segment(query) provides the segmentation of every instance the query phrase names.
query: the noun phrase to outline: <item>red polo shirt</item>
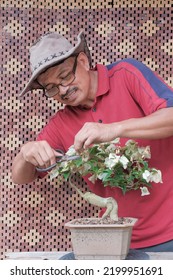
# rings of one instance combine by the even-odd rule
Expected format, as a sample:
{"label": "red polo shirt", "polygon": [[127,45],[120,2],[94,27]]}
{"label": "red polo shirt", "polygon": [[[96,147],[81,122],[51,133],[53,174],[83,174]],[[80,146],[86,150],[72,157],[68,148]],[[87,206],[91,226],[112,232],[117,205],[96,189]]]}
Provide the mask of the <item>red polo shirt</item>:
{"label": "red polo shirt", "polygon": [[[77,107],[66,106],[65,109],[58,111],[37,137],[38,140],[47,140],[53,148],[59,148],[65,151],[73,144],[76,133],[81,129],[85,122],[99,122],[108,123],[117,122],[132,118],[138,118],[146,116],[162,108],[173,106],[173,90],[170,88],[147,67],[143,64],[133,59],[126,59],[107,66],[99,65],[96,66],[98,73],[98,87],[95,102],[92,108],[88,110]],[[119,216],[128,216],[139,218],[133,230],[132,237],[131,248],[135,248],[146,247],[154,245],[173,239],[173,217],[172,213],[173,195],[173,179],[172,175],[173,169],[173,137],[159,140],[143,140],[135,139],[143,146],[150,145],[152,157],[150,161],[150,166],[156,167],[162,171],[163,180],[163,184],[154,184],[150,191],[150,196],[140,196],[140,190],[129,192],[124,196],[119,188],[103,187],[99,180],[94,185],[84,177],[91,191],[104,197],[112,196],[117,200],[119,207]],[[128,139],[121,138],[122,146]]]}

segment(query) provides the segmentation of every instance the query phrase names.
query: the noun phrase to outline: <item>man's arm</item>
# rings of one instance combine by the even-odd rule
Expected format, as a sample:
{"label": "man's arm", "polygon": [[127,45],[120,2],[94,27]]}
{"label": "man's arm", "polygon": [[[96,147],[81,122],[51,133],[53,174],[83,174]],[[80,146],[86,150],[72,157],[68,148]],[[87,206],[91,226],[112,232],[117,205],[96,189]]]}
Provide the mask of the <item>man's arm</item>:
{"label": "man's arm", "polygon": [[86,148],[90,145],[94,143],[98,143],[102,142],[111,141],[118,137],[125,138],[130,138],[153,139],[160,139],[172,136],[173,134],[173,107],[161,109],[145,117],[141,118],[134,118],[113,123],[109,124],[91,123],[86,123],[79,132],[75,136],[74,146],[76,150],[80,150],[82,148]]}
{"label": "man's arm", "polygon": [[17,184],[20,184],[29,183],[33,181],[37,178],[37,172],[35,166],[29,162],[26,161],[23,157],[23,155],[21,151],[20,151],[15,158],[12,165],[12,181]]}

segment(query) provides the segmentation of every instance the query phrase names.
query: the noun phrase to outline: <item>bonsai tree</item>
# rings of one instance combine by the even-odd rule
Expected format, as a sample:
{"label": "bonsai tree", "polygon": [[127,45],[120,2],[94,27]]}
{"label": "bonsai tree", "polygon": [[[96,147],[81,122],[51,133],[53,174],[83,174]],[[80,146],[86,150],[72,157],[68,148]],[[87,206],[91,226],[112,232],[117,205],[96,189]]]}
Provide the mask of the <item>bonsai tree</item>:
{"label": "bonsai tree", "polygon": [[[81,176],[90,175],[89,179],[93,184],[97,180],[101,180],[103,184],[103,187],[109,186],[119,188],[122,190],[123,194],[130,191],[134,191],[140,188],[142,196],[150,194],[149,189],[151,186],[151,182],[162,183],[162,178],[161,171],[154,168],[149,167],[148,161],[151,157],[150,148],[149,146],[144,147],[140,147],[136,141],[132,140],[128,140],[123,148],[120,144],[120,139],[116,138],[114,141],[92,145],[91,147],[84,149],[79,153],[80,157],[78,159],[70,161],[65,161],[58,163],[55,168],[51,171],[50,176],[52,179],[60,175],[62,175],[67,181],[69,178],[69,182],[84,199],[91,204],[101,207],[105,207],[106,210],[102,218],[110,217],[114,221],[118,221],[118,206],[116,201],[113,197],[105,198],[101,197],[90,192],[83,193],[76,185],[72,183],[71,178],[72,174],[77,173]],[[69,156],[76,155],[76,151],[72,145],[65,155]]]}

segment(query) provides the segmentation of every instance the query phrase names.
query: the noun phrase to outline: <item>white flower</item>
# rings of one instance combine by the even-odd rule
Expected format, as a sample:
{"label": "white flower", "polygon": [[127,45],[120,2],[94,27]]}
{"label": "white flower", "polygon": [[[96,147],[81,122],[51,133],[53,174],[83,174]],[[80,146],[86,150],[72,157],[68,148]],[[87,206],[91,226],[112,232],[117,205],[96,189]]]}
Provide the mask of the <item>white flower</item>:
{"label": "white flower", "polygon": [[150,159],[151,158],[150,147],[148,146],[144,147],[139,147],[138,150],[140,154],[141,154],[143,158],[148,159]]}
{"label": "white flower", "polygon": [[98,179],[103,180],[104,180],[107,175],[107,173],[103,173],[105,172],[98,174],[97,177]]}
{"label": "white flower", "polygon": [[109,143],[117,144],[120,143],[120,138],[116,138]]}
{"label": "white flower", "polygon": [[116,148],[114,144],[112,142],[105,150],[106,153],[114,152]]}
{"label": "white flower", "polygon": [[52,169],[50,173],[50,178],[51,180],[59,176],[59,174],[60,174],[58,169]]}
{"label": "white flower", "polygon": [[94,174],[87,179],[92,182],[94,184],[97,178],[95,174]]}
{"label": "white flower", "polygon": [[160,183],[158,182],[162,183],[162,175],[160,170],[157,170],[153,168],[150,173],[148,170],[144,170],[146,171],[142,174],[142,176],[148,183],[151,182]]}
{"label": "white flower", "polygon": [[88,171],[91,167],[91,165],[87,163],[84,163],[83,166],[84,170],[83,168],[84,172]]}
{"label": "white flower", "polygon": [[149,192],[147,187],[140,187],[141,191],[141,196],[149,195],[151,193]]}
{"label": "white flower", "polygon": [[60,164],[61,169],[62,167],[62,172],[69,170],[68,162],[66,161],[62,161]]}
{"label": "white flower", "polygon": [[127,140],[125,144],[126,146],[130,146],[136,143],[135,142],[135,141],[131,139],[130,139],[128,140]]}
{"label": "white flower", "polygon": [[111,169],[119,162],[120,156],[115,155],[114,153],[110,153],[109,155],[110,156],[106,158],[105,161],[105,166],[109,168],[110,169]]}
{"label": "white flower", "polygon": [[127,158],[127,156],[126,158],[123,154],[120,158],[120,160],[119,160],[122,164],[124,169],[126,169],[129,161]]}
{"label": "white flower", "polygon": [[76,155],[76,149],[75,151],[73,144],[72,147],[71,145],[66,153],[67,156],[71,156]]}
{"label": "white flower", "polygon": [[97,147],[98,151],[103,152],[104,152],[104,149],[101,147],[99,146]]}
{"label": "white flower", "polygon": [[150,181],[152,181],[156,183],[162,183],[162,175],[160,170],[157,170],[153,168],[151,173],[151,177]]}
{"label": "white flower", "polygon": [[146,171],[142,174],[143,179],[147,180],[145,181],[149,183],[151,179],[151,174],[148,170],[144,170]]}

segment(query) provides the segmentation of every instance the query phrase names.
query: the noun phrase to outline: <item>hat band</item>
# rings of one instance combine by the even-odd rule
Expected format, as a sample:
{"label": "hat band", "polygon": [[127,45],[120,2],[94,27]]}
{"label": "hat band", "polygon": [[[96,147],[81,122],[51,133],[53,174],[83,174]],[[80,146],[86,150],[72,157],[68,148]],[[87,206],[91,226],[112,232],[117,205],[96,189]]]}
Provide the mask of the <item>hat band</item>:
{"label": "hat band", "polygon": [[44,58],[45,59],[41,61],[36,65],[34,66],[33,71],[34,72],[35,71],[40,67],[46,63],[54,59],[55,58],[59,58],[57,57],[63,56],[68,52],[70,51],[68,50],[64,51],[62,51],[58,53],[55,53],[48,57]]}

